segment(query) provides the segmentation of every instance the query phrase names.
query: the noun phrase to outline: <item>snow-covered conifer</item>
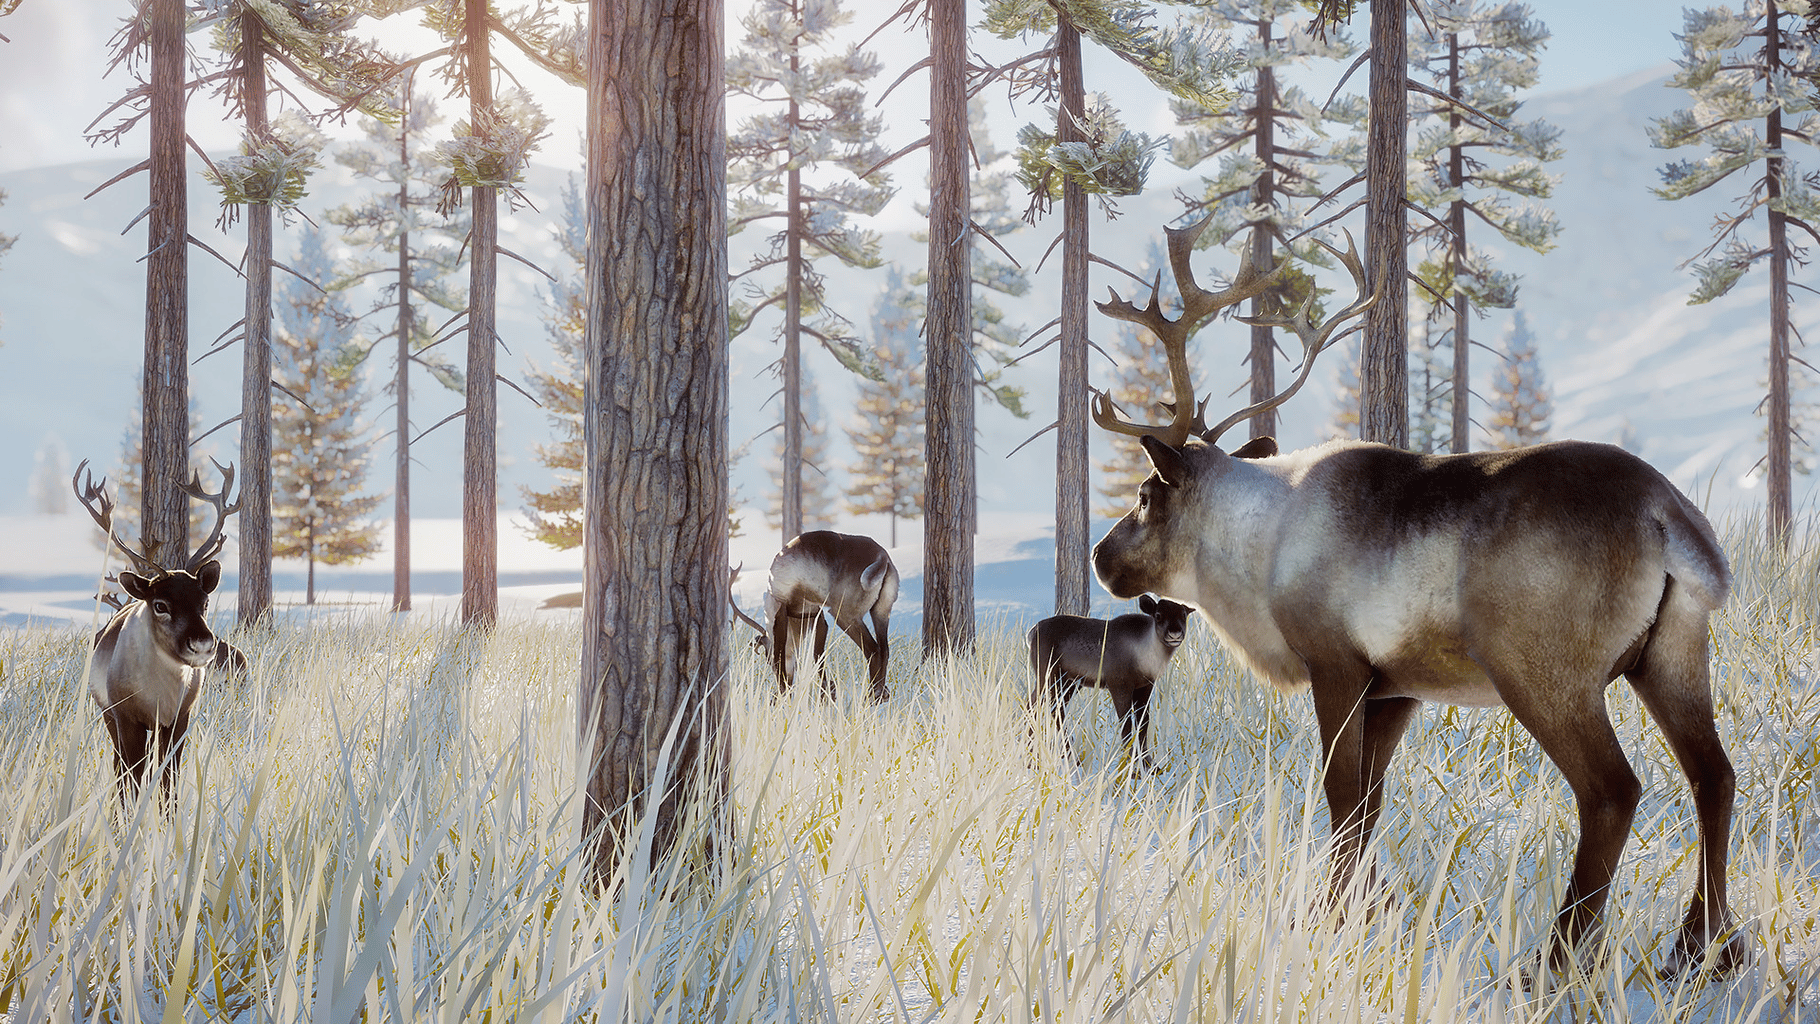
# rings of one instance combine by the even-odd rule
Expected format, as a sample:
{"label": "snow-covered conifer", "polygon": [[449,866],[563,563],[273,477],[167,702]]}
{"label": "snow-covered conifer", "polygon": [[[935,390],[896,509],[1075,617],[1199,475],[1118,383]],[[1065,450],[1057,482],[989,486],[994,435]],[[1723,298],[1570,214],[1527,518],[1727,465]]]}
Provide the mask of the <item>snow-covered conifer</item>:
{"label": "snow-covered conifer", "polygon": [[924,485],[924,367],[918,334],[920,301],[893,267],[884,293],[873,307],[871,322],[876,356],[882,372],[880,381],[861,380],[855,413],[845,430],[856,456],[848,468],[849,485],[845,490],[849,509],[859,514],[884,513],[890,517],[889,547],[897,547],[897,520],[922,517]]}
{"label": "snow-covered conifer", "polygon": [[[1534,337],[1523,311],[1518,308],[1504,343],[1503,360],[1494,375],[1491,402],[1492,407],[1488,430],[1492,447],[1502,450],[1546,441],[1552,412],[1552,399],[1540,365]],[[1626,432],[1632,436],[1632,442],[1624,447],[1634,446],[1634,430],[1626,420]]]}
{"label": "snow-covered conifer", "polygon": [[274,380],[292,399],[273,406],[274,556],[305,559],[307,566],[306,602],[315,603],[315,564],[340,564],[362,559],[376,551],[383,524],[370,517],[383,496],[362,494],[372,446],[361,415],[367,400],[357,374],[347,370],[340,354],[354,334],[353,320],[337,297],[310,282],[332,282],[337,275],[317,230],[305,233],[295,269],[307,280],[288,280],[281,290],[274,341]]}
{"label": "snow-covered conifer", "polygon": [[803,393],[807,372],[801,348],[804,337],[814,340],[851,372],[875,377],[879,370],[827,295],[816,262],[828,256],[849,267],[872,268],[880,265],[878,234],[855,227],[851,218],[879,213],[892,194],[881,173],[861,178],[888,155],[877,143],[883,120],[869,115],[864,86],[881,68],[876,56],[838,38],[837,30],[853,18],[836,0],[759,0],[740,22],[746,35],[727,63],[728,92],[759,105],[762,111],[744,119],[728,138],[729,234],[773,218],[782,222],[767,244],[735,278],[744,293],[731,307],[731,334],[742,334],[762,310],[775,305],[781,317],[777,332],[783,350],[775,367],[782,382],[781,471],[782,525],[787,538],[807,528],[804,491],[810,484]]}
{"label": "snow-covered conifer", "polygon": [[[1792,480],[1798,416],[1793,393],[1802,385],[1791,349],[1791,270],[1805,262],[1789,231],[1791,226],[1811,239],[1820,228],[1820,196],[1812,172],[1804,176],[1792,157],[1795,142],[1813,147],[1820,122],[1814,111],[1820,100],[1820,63],[1815,36],[1806,30],[1807,5],[1761,0],[1745,0],[1741,10],[1720,6],[1686,9],[1680,70],[1667,84],[1688,91],[1694,105],[1655,120],[1648,131],[1658,148],[1704,147],[1703,158],[1673,162],[1662,168],[1663,184],[1653,191],[1664,199],[1682,199],[1725,182],[1739,198],[1737,215],[1717,218],[1712,242],[1689,259],[1699,282],[1688,303],[1701,304],[1726,294],[1756,263],[1767,262],[1770,271],[1768,397],[1760,406],[1767,418],[1768,531],[1775,543],[1786,544],[1792,525]],[[1764,212],[1763,233],[1757,233],[1757,211]]]}

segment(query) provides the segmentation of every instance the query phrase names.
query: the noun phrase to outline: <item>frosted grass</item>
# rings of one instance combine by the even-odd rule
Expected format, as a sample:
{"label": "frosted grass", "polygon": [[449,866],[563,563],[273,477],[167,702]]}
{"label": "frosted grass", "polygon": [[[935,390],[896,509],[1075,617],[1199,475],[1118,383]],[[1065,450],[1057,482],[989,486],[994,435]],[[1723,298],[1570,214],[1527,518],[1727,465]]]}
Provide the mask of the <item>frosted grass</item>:
{"label": "frosted grass", "polygon": [[1744,521],[1731,530],[1737,593],[1713,622],[1719,727],[1740,774],[1730,887],[1754,953],[1749,967],[1724,981],[1657,980],[1692,883],[1693,810],[1680,769],[1624,684],[1608,691],[1616,727],[1646,792],[1600,933],[1572,974],[1526,989],[1577,835],[1571,792],[1506,712],[1426,706],[1405,739],[1369,857],[1376,879],[1344,921],[1323,916],[1326,826],[1311,708],[1253,683],[1198,626],[1152,702],[1157,773],[1130,780],[1106,698],[1085,692],[1069,717],[1073,757],[1022,710],[1028,672],[1019,630],[989,625],[975,658],[913,664],[914,638],[899,641],[886,706],[864,704],[864,666],[850,644],[833,647],[843,699],[830,706],[808,685],[781,697],[743,642],[727,685],[733,753],[731,807],[690,809],[688,855],[654,863],[645,851],[628,858],[607,891],[592,889],[577,863],[574,736],[578,633],[573,623],[512,621],[485,635],[419,617],[347,616],[236,637],[253,659],[248,680],[211,685],[199,704],[175,809],[118,810],[104,735],[81,681],[86,631],[0,633],[0,1013],[18,1021],[1457,1021],[1628,1020],[1741,1022],[1820,1019],[1820,845],[1816,545],[1810,536],[1777,559]]}

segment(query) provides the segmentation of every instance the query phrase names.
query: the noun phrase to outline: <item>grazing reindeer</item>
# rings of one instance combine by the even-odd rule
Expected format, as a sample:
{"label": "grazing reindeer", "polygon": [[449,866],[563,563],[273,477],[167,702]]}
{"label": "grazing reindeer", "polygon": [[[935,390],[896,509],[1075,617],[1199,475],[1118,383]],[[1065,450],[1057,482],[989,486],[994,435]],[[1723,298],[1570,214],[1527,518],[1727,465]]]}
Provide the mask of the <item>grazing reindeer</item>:
{"label": "grazing reindeer", "polygon": [[217,466],[224,478],[220,492],[204,492],[197,474],[181,489],[216,508],[216,522],[210,535],[178,569],[166,570],[156,560],[121,540],[112,528],[112,503],[105,491],[106,481],[79,483],[88,464],[84,459],[71,480],[79,500],[113,543],[133,562],[136,571],[121,570],[116,580],[131,600],[120,607],[96,637],[88,674],[89,689],[101,712],[115,750],[120,799],[129,808],[140,792],[149,763],[161,759],[160,794],[168,802],[181,759],[182,743],[205,669],[213,663],[244,671],[245,656],[213,635],[206,624],[207,599],[219,582],[222,568],[215,557],[225,545],[224,522],[241,506],[225,501],[235,478],[233,468]]}
{"label": "grazing reindeer", "polygon": [[[781,689],[787,689],[795,677],[799,648],[813,624],[815,656],[825,693],[832,699],[836,691],[823,659],[828,630],[824,610],[859,647],[868,661],[872,701],[881,703],[890,696],[885,680],[889,649],[888,619],[899,590],[899,575],[884,548],[871,538],[824,531],[808,531],[791,540],[772,562],[765,604],[771,627],[768,634],[761,628],[759,637],[768,654]],[[874,632],[868,633],[862,620],[870,614]]]}
{"label": "grazing reindeer", "polygon": [[[1114,297],[1101,311],[1150,327],[1166,340],[1177,402],[1167,427],[1120,421],[1104,395],[1095,396],[1094,419],[1109,430],[1139,436],[1155,471],[1140,487],[1135,506],[1095,548],[1096,576],[1113,595],[1160,594],[1191,604],[1206,616],[1223,643],[1278,688],[1311,690],[1325,761],[1324,787],[1335,837],[1332,898],[1347,888],[1380,810],[1382,777],[1420,701],[1509,708],[1564,774],[1578,801],[1581,835],[1566,895],[1548,945],[1550,963],[1564,966],[1575,943],[1596,926],[1641,792],[1608,718],[1604,689],[1623,674],[1661,729],[1690,782],[1700,829],[1697,880],[1665,975],[1710,955],[1719,970],[1736,966],[1745,952],[1726,902],[1726,869],[1735,775],[1716,731],[1708,675],[1707,618],[1725,600],[1731,579],[1726,559],[1702,513],[1654,468],[1616,446],[1568,441],[1498,452],[1426,456],[1363,442],[1334,442],[1276,457],[1237,460],[1214,446],[1225,428],[1282,402],[1298,388],[1338,324],[1361,313],[1378,299],[1362,297],[1317,328],[1303,309],[1248,320],[1291,329],[1304,345],[1304,364],[1293,386],[1205,431],[1191,400],[1184,341],[1195,323],[1259,287],[1270,275],[1244,265],[1228,292],[1213,295],[1195,286],[1188,260],[1199,226],[1169,233],[1170,259],[1186,308],[1176,322]],[[1363,274],[1355,250],[1342,257],[1362,294]]]}
{"label": "grazing reindeer", "polygon": [[1165,599],[1159,600],[1145,594],[1139,598],[1140,613],[1121,615],[1109,620],[1061,614],[1040,620],[1027,634],[1034,682],[1029,700],[1032,710],[1046,702],[1058,729],[1063,728],[1067,703],[1082,684],[1105,689],[1111,695],[1120,724],[1122,745],[1135,744],[1134,770],[1149,763],[1149,703],[1154,685],[1185,638],[1190,607]]}

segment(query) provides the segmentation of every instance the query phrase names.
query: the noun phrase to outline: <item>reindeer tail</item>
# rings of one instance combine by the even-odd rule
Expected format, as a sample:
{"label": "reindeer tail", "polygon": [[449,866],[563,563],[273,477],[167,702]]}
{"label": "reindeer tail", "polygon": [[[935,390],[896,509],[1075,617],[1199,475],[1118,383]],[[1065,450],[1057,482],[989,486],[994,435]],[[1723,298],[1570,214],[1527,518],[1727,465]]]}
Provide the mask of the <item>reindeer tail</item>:
{"label": "reindeer tail", "polygon": [[1659,510],[1657,518],[1665,534],[1665,554],[1668,572],[1700,602],[1710,608],[1717,608],[1725,601],[1732,583],[1727,559],[1709,522],[1703,513],[1677,489],[1670,487],[1674,501]]}

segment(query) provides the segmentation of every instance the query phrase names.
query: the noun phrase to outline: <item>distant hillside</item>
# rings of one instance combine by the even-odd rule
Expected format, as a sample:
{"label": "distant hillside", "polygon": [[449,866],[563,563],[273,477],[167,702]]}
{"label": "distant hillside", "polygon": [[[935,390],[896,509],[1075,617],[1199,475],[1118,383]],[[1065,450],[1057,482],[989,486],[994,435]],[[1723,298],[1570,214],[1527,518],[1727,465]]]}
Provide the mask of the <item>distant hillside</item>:
{"label": "distant hillside", "polygon": [[[1683,486],[1720,508],[1761,499],[1743,478],[1761,455],[1762,421],[1752,415],[1764,376],[1766,280],[1750,279],[1725,301],[1704,308],[1683,305],[1691,281],[1676,265],[1698,249],[1724,196],[1669,204],[1647,193],[1666,154],[1650,149],[1643,126],[1681,102],[1657,73],[1537,98],[1527,108],[1562,127],[1568,156],[1552,168],[1564,176],[1553,204],[1565,227],[1559,248],[1546,256],[1512,253],[1504,265],[1524,275],[1523,305],[1540,341],[1543,366],[1555,391],[1557,435],[1616,441],[1628,430],[1641,452]],[[85,203],[80,196],[131,162],[124,158],[0,174],[10,198],[0,210],[0,227],[21,237],[0,268],[0,395],[0,514],[24,512],[34,449],[54,433],[72,454],[111,469],[130,414],[142,335],[142,227],[120,234],[143,203],[143,181],[126,182]],[[1005,454],[1053,419],[1054,361],[1044,352],[1012,372],[1032,393],[1027,423],[991,407],[981,410],[979,438],[982,506],[993,512],[1043,512],[1053,501],[1053,447],[1047,436],[1007,459]],[[518,378],[527,363],[550,363],[539,307],[544,281],[509,259],[501,262],[502,373]],[[1159,166],[1151,193],[1120,203],[1122,217],[1094,225],[1096,253],[1132,267],[1177,207],[1169,192],[1181,173]],[[775,380],[763,372],[776,352],[761,328],[738,341],[733,354],[734,442],[754,438],[776,420]],[[549,436],[543,414],[519,395],[501,390],[501,505],[519,507],[518,486],[546,481],[531,449]],[[232,271],[205,253],[192,251],[191,354],[200,355],[241,316],[239,284]],[[502,244],[559,273],[550,227],[564,174],[538,167],[526,187],[537,209],[502,216]],[[451,424],[420,446],[415,508],[425,517],[459,514],[460,434]],[[1219,407],[1240,381],[1243,328],[1218,324],[1203,334],[1198,374]],[[238,412],[238,347],[197,365],[193,386],[205,429]],[[1284,441],[1293,447],[1320,439],[1331,414],[1331,367],[1285,409]],[[831,419],[836,483],[844,483],[848,448],[840,429],[854,389],[831,360],[818,354],[810,361]],[[835,305],[863,328],[883,276],[829,269]],[[1026,301],[1000,303],[1028,330],[1055,316],[1059,260],[1052,258]],[[193,232],[231,260],[239,258],[239,228],[225,237],[211,226],[217,207],[207,186],[196,178],[192,194]],[[771,438],[758,439],[737,473],[747,504],[761,503]],[[311,213],[352,199],[359,189],[333,166],[314,185]],[[1057,228],[1053,218],[1006,240],[1019,259],[1034,266]],[[426,427],[461,403],[425,379],[413,410]],[[886,254],[912,269],[922,264],[923,245],[895,232],[885,239]],[[1509,319],[1501,313],[1478,322],[1474,336],[1495,348]],[[237,449],[232,426],[203,443],[226,461]],[[1483,395],[1495,356],[1477,349],[1474,376]],[[1110,285],[1130,294],[1121,276],[1096,267],[1096,298]],[[1233,261],[1209,255],[1200,263],[1208,280]],[[735,238],[735,269],[760,238]],[[1798,291],[1797,324],[1816,309],[1813,298]],[[1797,478],[1797,501],[1805,501],[1812,482]],[[1108,342],[1111,324],[1101,320],[1094,337]]]}

